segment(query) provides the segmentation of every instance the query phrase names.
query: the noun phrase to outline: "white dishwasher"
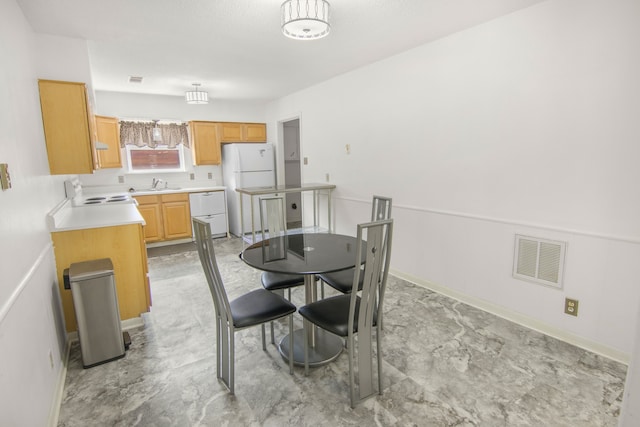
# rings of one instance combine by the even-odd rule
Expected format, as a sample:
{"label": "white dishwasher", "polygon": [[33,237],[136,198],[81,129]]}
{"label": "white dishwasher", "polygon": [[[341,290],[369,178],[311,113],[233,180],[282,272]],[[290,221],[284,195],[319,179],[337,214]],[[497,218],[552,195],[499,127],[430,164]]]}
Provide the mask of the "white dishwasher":
{"label": "white dishwasher", "polygon": [[210,223],[211,227],[211,232],[213,237],[226,237],[228,234],[228,226],[226,212],[225,190],[215,191],[193,193],[189,193],[191,216]]}

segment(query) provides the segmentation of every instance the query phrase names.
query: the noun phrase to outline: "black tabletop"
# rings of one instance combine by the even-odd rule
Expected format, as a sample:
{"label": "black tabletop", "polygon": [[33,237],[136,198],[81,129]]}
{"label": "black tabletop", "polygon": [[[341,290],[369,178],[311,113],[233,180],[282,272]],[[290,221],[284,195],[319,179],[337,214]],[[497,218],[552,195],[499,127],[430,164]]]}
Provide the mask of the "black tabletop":
{"label": "black tabletop", "polygon": [[[299,274],[317,274],[344,270],[355,266],[356,247],[357,241],[354,237],[343,235],[319,233],[301,233],[272,238],[254,244],[246,248],[242,254],[242,259],[249,265],[261,270],[280,273]],[[362,263],[367,254],[363,251]]]}

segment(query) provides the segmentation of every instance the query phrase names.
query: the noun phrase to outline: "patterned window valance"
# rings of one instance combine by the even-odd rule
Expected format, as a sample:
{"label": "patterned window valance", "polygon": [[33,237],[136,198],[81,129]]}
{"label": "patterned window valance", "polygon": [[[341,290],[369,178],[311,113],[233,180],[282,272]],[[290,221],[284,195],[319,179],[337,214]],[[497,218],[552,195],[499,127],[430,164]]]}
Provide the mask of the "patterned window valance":
{"label": "patterned window valance", "polygon": [[[188,148],[189,142],[187,127],[187,123],[171,123],[167,124],[154,122],[120,121],[120,135],[121,147],[128,145],[133,145],[141,147],[146,146],[154,148],[159,145],[174,148],[181,143]],[[154,140],[153,135],[153,130],[156,126],[159,129],[161,137],[160,141]]]}

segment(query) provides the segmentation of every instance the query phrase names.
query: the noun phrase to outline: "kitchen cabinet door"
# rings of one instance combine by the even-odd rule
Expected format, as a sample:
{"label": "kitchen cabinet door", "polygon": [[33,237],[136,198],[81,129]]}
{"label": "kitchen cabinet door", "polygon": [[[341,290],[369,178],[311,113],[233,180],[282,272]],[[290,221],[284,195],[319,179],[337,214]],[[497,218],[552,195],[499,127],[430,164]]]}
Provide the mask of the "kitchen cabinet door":
{"label": "kitchen cabinet door", "polygon": [[242,141],[251,142],[266,142],[266,124],[262,123],[246,123],[242,125]]}
{"label": "kitchen cabinet door", "polygon": [[46,80],[39,80],[40,101],[48,160],[51,174],[91,174],[97,167],[97,156],[94,149],[94,140],[93,121],[85,84],[81,83]]}
{"label": "kitchen cabinet door", "polygon": [[219,165],[221,161],[220,141],[218,139],[217,124],[214,122],[192,121],[190,125],[191,141],[194,165]]}
{"label": "kitchen cabinet door", "polygon": [[192,236],[191,218],[189,204],[189,198],[187,193],[180,193],[176,194],[170,194],[162,195],[162,212],[164,231],[164,238],[168,240],[170,239],[187,238]]}
{"label": "kitchen cabinet door", "polygon": [[100,169],[113,168],[122,168],[118,118],[113,117],[95,116],[96,129],[97,137],[97,141],[107,145],[109,149],[96,150],[98,159],[98,166]]}
{"label": "kitchen cabinet door", "polygon": [[138,210],[146,222],[143,228],[145,241],[148,243],[160,241],[164,239],[161,203],[159,196],[138,196],[134,198],[138,201]]}
{"label": "kitchen cabinet door", "polygon": [[242,123],[236,123],[224,122],[218,124],[219,136],[220,142],[224,143],[227,142],[242,142]]}

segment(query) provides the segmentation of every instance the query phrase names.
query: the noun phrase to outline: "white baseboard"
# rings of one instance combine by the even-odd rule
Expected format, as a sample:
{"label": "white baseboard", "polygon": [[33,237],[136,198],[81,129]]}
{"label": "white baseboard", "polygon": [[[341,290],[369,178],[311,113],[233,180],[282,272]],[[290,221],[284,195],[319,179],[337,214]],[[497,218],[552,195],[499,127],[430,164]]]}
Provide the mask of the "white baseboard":
{"label": "white baseboard", "polygon": [[541,321],[481,299],[457,291],[416,277],[396,270],[391,269],[390,273],[395,276],[402,279],[469,305],[520,325],[592,352],[624,364],[628,366],[631,355],[584,338],[552,326]]}
{"label": "white baseboard", "polygon": [[53,396],[48,425],[51,427],[57,426],[59,417],[60,409],[62,401],[66,379],[67,370],[71,346],[71,342],[67,339],[66,349],[62,361],[62,365],[58,376],[57,385],[54,396]]}

